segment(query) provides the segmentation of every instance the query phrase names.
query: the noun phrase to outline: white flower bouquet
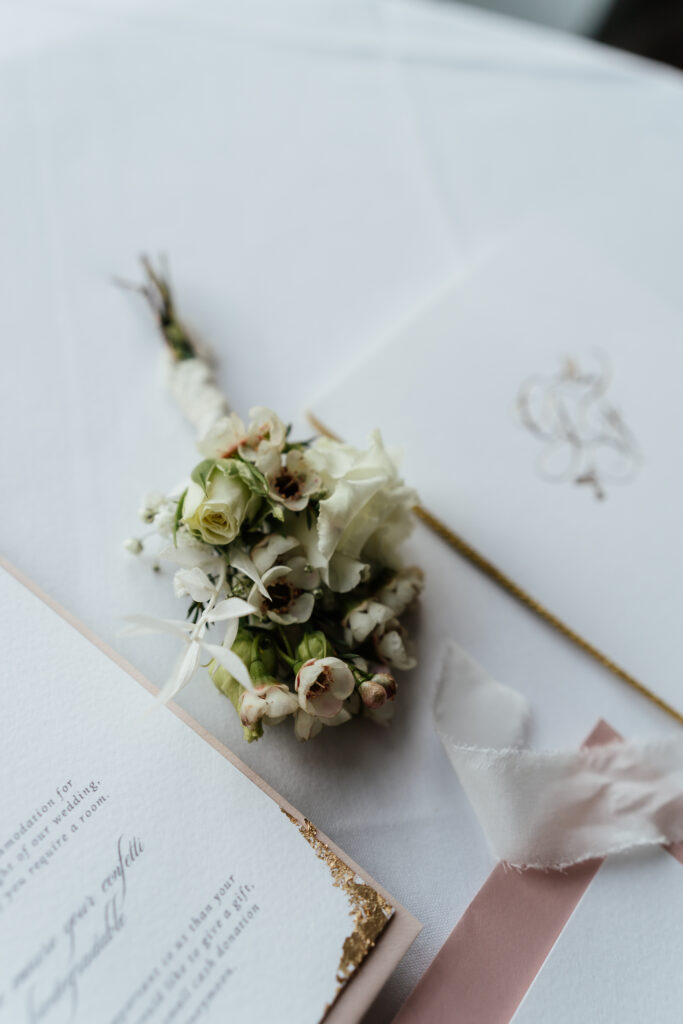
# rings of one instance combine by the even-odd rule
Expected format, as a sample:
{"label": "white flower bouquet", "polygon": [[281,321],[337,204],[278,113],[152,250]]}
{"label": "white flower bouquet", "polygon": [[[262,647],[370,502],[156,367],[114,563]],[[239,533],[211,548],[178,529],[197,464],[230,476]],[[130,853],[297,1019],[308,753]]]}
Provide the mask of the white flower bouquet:
{"label": "white flower bouquet", "polygon": [[[215,381],[210,362],[177,318],[168,281],[144,259],[147,281],[140,289],[152,306],[167,344],[171,390],[201,436],[197,446],[202,457],[187,482],[175,495],[150,494],[144,501],[140,516],[164,542],[158,557],[175,565],[174,591],[190,602],[186,620],[164,620],[132,615],[128,633],[167,632],[181,637],[185,647],[159,699],[169,700],[190,681],[204,656],[214,685],[234,704],[249,742],[262,736],[264,727],[292,718],[296,736],[302,741],[362,714],[384,722],[391,718],[397,689],[393,671],[415,665],[400,618],[422,590],[422,570],[401,566],[398,548],[412,530],[416,494],[400,479],[395,461],[376,431],[364,452],[324,436],[312,441],[291,441],[288,429],[275,413],[259,407],[252,409],[248,426],[230,410]],[[144,541],[133,537],[125,543],[129,551],[140,554]]]}

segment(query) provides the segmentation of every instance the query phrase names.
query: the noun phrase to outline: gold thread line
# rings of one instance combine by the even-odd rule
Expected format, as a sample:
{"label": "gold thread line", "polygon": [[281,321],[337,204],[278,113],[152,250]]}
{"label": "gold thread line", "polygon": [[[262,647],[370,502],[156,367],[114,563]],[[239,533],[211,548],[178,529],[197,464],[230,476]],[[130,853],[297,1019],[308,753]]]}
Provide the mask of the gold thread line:
{"label": "gold thread line", "polygon": [[[683,715],[631,674],[589,642],[503,572],[465,540],[425,508],[418,505],[413,510],[417,517],[461,556],[525,607],[623,682],[627,684],[683,726]],[[308,412],[307,416],[312,426],[322,434],[336,441],[342,440],[324,425],[313,413]]]}

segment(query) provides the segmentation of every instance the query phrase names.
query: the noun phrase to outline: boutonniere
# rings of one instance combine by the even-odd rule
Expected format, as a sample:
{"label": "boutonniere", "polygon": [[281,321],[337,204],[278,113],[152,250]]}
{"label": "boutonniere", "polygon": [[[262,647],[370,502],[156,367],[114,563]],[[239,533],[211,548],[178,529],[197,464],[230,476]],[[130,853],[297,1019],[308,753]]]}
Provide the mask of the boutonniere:
{"label": "boutonniere", "polygon": [[[422,571],[401,563],[400,547],[412,530],[417,494],[402,481],[394,458],[376,431],[364,451],[328,438],[296,440],[276,413],[256,405],[246,421],[232,411],[217,385],[209,354],[194,340],[177,315],[168,277],[143,259],[146,281],[138,288],[153,309],[169,356],[169,386],[183,412],[197,431],[199,459],[177,494],[149,493],[139,513],[162,544],[154,560],[174,566],[173,586],[177,596],[189,603],[185,620],[161,620],[145,615],[131,616],[127,633],[165,632],[177,636],[183,645],[175,670],[160,692],[160,700],[169,701],[188,683],[203,662],[216,687],[230,700],[240,718],[248,741],[262,737],[264,726],[291,720],[300,741],[363,715],[385,723],[391,717],[397,690],[394,672],[416,664],[401,617],[423,589]],[[150,539],[134,537],[124,543],[129,552],[140,555]]]}

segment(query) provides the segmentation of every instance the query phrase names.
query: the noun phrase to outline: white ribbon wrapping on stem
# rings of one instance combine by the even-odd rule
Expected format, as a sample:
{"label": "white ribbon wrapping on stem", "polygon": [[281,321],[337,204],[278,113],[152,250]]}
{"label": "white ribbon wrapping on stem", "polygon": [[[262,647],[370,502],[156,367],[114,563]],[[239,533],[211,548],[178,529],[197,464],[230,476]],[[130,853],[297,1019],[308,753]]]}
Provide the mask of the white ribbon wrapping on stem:
{"label": "white ribbon wrapping on stem", "polygon": [[167,378],[169,390],[184,415],[195,429],[199,437],[203,436],[220,417],[228,415],[230,408],[216,381],[214,370],[207,358],[199,356],[178,361],[169,358],[167,370]]}
{"label": "white ribbon wrapping on stem", "polygon": [[643,742],[626,740],[571,751],[535,752],[524,746],[531,712],[524,696],[494,681],[455,644],[449,644],[444,660],[442,677],[434,708],[437,732],[495,854],[502,861],[519,868],[563,869],[578,862],[643,846],[666,844],[683,840],[683,733]]}

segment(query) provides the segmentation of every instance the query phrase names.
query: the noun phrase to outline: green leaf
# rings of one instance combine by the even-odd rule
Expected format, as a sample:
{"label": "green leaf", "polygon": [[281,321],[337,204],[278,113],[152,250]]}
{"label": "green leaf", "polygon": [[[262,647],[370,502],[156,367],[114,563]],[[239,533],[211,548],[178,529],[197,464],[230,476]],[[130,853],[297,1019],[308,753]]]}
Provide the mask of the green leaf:
{"label": "green leaf", "polygon": [[271,502],[271,506],[270,510],[274,518],[280,521],[284,523],[285,517],[284,509],[279,505]]}
{"label": "green leaf", "polygon": [[256,466],[240,457],[228,460],[222,460],[223,464],[218,467],[227,475],[236,477],[242,481],[252,492],[261,496],[266,496],[269,492],[269,487],[268,482],[265,476]]}
{"label": "green leaf", "polygon": [[194,468],[191,474],[191,480],[199,485],[206,496],[208,484],[211,475],[217,464],[216,459],[205,459]]}
{"label": "green leaf", "polygon": [[175,547],[177,547],[177,532],[182,518],[185,498],[186,498],[188,488],[186,488],[181,495],[178,501],[174,518],[173,531],[173,542]]}

